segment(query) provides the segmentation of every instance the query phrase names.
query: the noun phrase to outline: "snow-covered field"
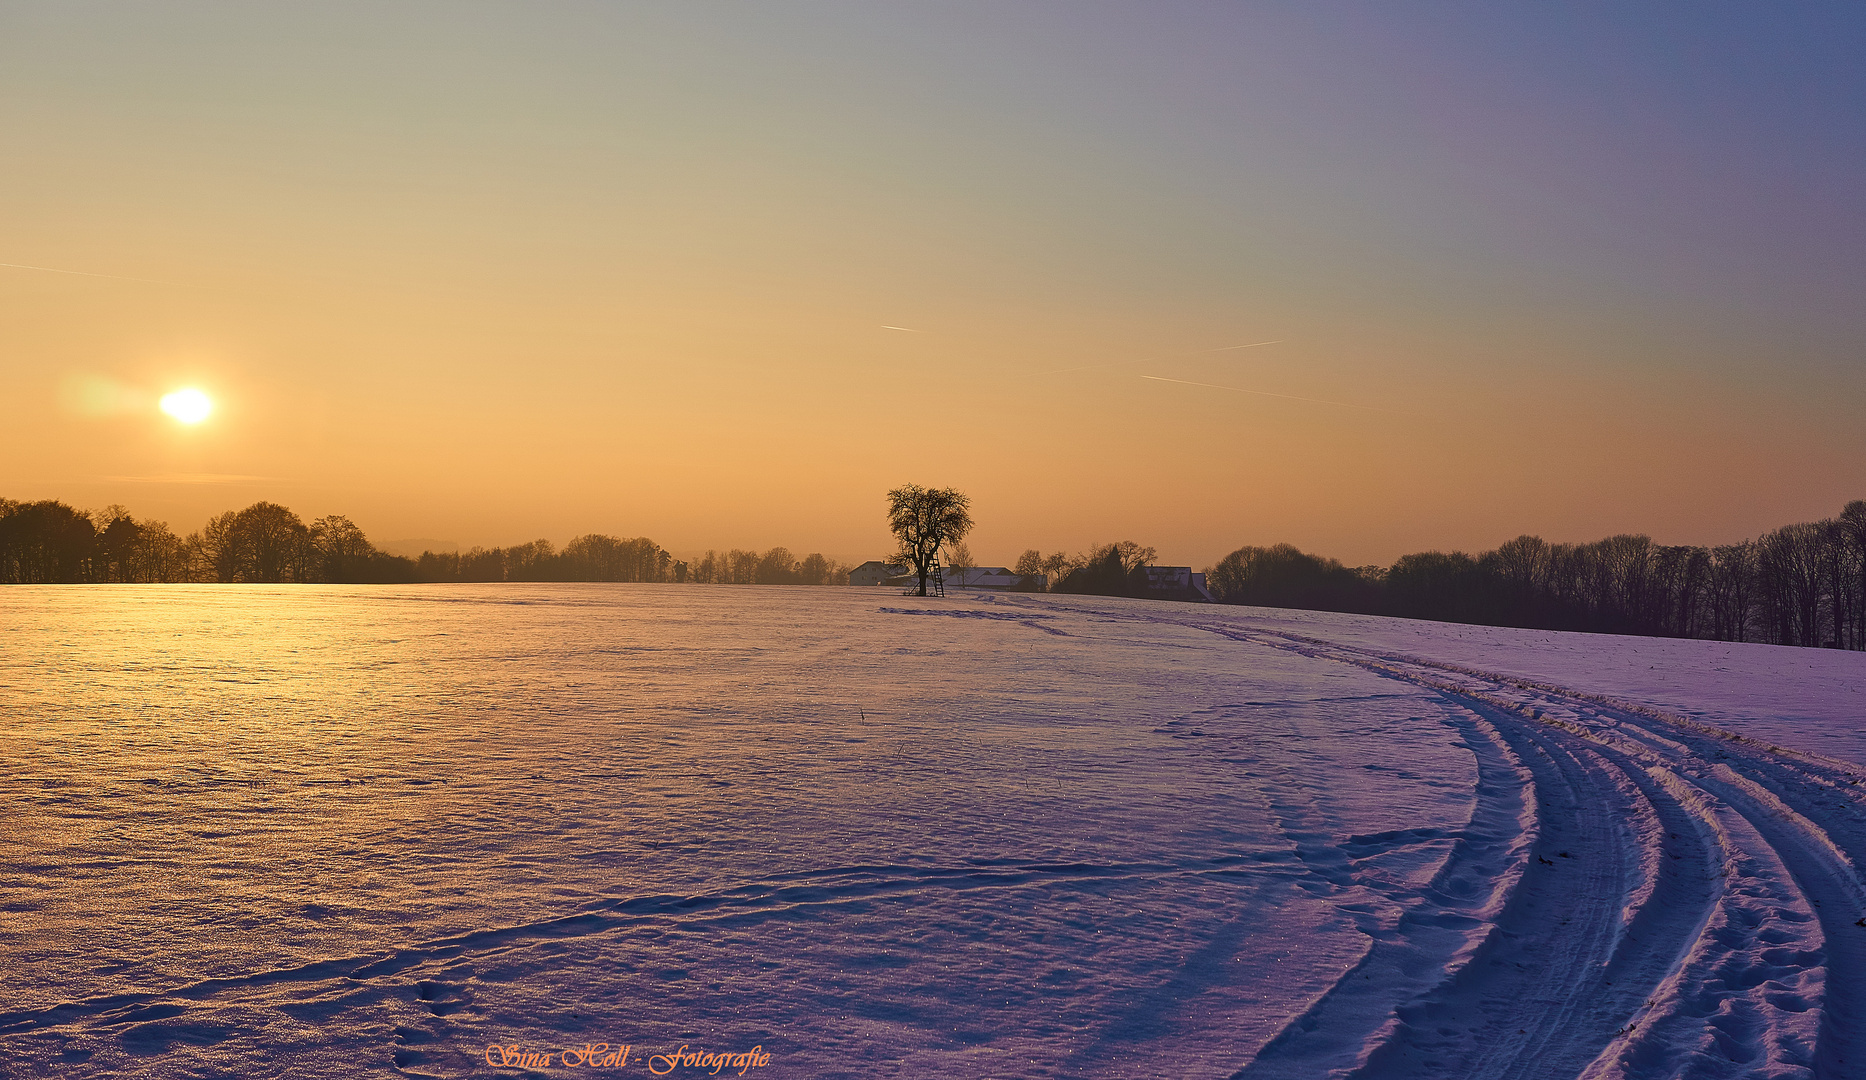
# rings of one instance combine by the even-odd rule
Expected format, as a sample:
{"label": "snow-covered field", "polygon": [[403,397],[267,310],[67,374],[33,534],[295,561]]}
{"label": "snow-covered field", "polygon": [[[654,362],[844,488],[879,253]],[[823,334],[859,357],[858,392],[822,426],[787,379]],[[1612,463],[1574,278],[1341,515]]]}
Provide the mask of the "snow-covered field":
{"label": "snow-covered field", "polygon": [[876,589],[573,586],[7,588],[0,606],[0,1076],[670,1076],[1453,1077],[1866,1076],[1866,714],[1861,654],[1500,630],[1336,615],[1082,598],[977,595],[921,600]]}

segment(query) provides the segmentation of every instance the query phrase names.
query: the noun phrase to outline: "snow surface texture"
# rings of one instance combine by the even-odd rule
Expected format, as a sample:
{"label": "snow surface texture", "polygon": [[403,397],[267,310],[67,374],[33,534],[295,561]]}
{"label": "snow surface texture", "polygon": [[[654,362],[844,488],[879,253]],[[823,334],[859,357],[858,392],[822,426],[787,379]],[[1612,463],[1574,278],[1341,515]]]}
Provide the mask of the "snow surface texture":
{"label": "snow surface texture", "polygon": [[[903,598],[885,590],[651,586],[216,587],[10,587],[0,602],[0,1076],[288,1076],[651,1075],[678,1050],[769,1054],[748,1076],[1429,1077],[1845,1077],[1866,1075],[1866,777],[1859,654],[1488,629],[1324,614],[1030,595]],[[628,1043],[629,1062],[564,1067],[564,1049]],[[533,1055],[532,1069],[488,1067],[488,1046]]]}

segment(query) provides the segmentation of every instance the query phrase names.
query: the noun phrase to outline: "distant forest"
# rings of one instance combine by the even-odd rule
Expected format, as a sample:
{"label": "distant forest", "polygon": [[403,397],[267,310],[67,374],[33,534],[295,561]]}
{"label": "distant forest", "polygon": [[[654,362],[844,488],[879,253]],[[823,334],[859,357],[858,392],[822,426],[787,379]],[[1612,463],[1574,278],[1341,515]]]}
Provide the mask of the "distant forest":
{"label": "distant forest", "polygon": [[1036,549],[1025,550],[1012,569],[1026,580],[1036,580],[1039,574],[1048,584],[1048,591],[1060,593],[1157,598],[1156,592],[1146,574],[1146,568],[1156,563],[1157,551],[1130,540],[1092,547],[1089,552],[1074,555],[1058,552],[1046,556]]}
{"label": "distant forest", "polygon": [[354,523],[342,516],[327,516],[307,523],[285,507],[268,501],[215,516],[199,531],[182,538],[161,521],[134,519],[121,505],[86,513],[59,501],[16,502],[0,498],[0,583],[185,582],[271,582],[378,583],[542,581],[668,582],[714,584],[847,584],[849,568],[815,553],[797,559],[788,549],[711,551],[692,563],[678,560],[647,538],[627,539],[595,534],[578,537],[558,550],[546,539],[509,547],[426,554],[415,560],[378,551]]}
{"label": "distant forest", "polygon": [[[1403,556],[1390,567],[1354,567],[1284,545],[1239,548],[1206,570],[1209,591],[1221,603],[1373,614],[1477,624],[1866,650],[1866,501],[1853,501],[1834,519],[1784,526],[1752,541],[1717,547],[1659,545],[1644,535],[1621,535],[1586,544],[1552,543],[1527,535],[1480,554],[1428,552]],[[120,505],[87,514],[56,500],[24,503],[0,499],[0,583],[161,582],[309,582],[364,583],[567,581],[846,585],[850,568],[816,553],[797,558],[788,549],[709,551],[696,560],[682,562],[648,539],[586,534],[558,549],[545,540],[509,547],[425,554],[413,559],[383,553],[346,517],[328,516],[306,523],[285,507],[267,501],[214,517],[200,530],[183,538],[159,521],[133,519]],[[1073,556],[1026,551],[1014,567],[1021,574],[1045,574],[1052,592],[1152,596],[1146,574],[1156,551],[1125,540]]]}
{"label": "distant forest", "polygon": [[1785,526],[1752,541],[1717,547],[1659,545],[1644,535],[1623,535],[1582,544],[1550,543],[1525,535],[1483,554],[1429,552],[1403,556],[1390,567],[1349,568],[1332,559],[1306,554],[1289,545],[1239,548],[1207,571],[1209,589],[1223,603],[1377,614],[1475,624],[1866,650],[1866,501],[1852,501],[1837,518]]}

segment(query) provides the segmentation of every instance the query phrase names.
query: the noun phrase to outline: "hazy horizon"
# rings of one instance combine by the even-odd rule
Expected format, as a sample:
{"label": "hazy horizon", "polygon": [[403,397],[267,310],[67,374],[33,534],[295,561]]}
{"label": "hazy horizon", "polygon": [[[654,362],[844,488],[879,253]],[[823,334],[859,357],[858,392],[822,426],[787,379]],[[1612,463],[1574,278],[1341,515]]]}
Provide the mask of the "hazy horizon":
{"label": "hazy horizon", "polygon": [[[212,515],[266,498],[309,518],[343,513],[380,541],[444,537],[469,548],[596,533],[649,537],[672,552],[733,547],[885,555],[883,492],[904,482],[956,487],[973,497],[981,562],[1133,538],[1169,564],[1208,565],[1240,545],[1285,542],[1356,565],[1427,549],[1482,551],[1524,532],[1570,542],[1635,531],[1669,544],[1728,544],[1866,497],[1865,290],[1866,14],[1855,8],[1538,10],[1072,5],[499,7],[0,3],[0,132],[14,151],[0,185],[0,305],[11,415],[0,440],[0,496],[127,508],[190,532]],[[157,396],[187,385],[208,393],[216,411],[194,428],[157,413]]]}

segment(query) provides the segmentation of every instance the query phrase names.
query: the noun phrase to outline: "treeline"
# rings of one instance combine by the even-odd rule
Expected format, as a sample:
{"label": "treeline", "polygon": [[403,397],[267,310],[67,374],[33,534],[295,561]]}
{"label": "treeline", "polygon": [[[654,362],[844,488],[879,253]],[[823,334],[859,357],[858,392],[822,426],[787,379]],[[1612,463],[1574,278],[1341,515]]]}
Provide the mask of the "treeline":
{"label": "treeline", "polygon": [[761,552],[734,549],[723,553],[709,550],[699,561],[679,561],[647,538],[624,539],[592,533],[571,541],[558,551],[546,539],[504,548],[474,548],[464,553],[425,552],[412,563],[416,582],[581,581],[767,585],[776,584],[847,585],[849,567],[815,553],[799,558],[782,546]]}
{"label": "treeline", "polygon": [[236,581],[268,582],[412,580],[413,563],[377,552],[350,519],[330,515],[307,524],[286,508],[266,501],[216,516],[184,539],[160,521],[134,519],[121,505],[87,513],[55,500],[22,503],[0,498],[0,583],[40,583]]}
{"label": "treeline", "polygon": [[1039,574],[1044,575],[1050,592],[1095,595],[1145,597],[1153,593],[1145,567],[1153,564],[1157,556],[1156,548],[1142,546],[1131,540],[1092,547],[1088,552],[1071,555],[1059,551],[1046,556],[1037,549],[1026,550],[1011,569],[1028,580]]}
{"label": "treeline", "polygon": [[1853,501],[1836,518],[1781,527],[1756,540],[1716,547],[1659,545],[1643,535],[1621,535],[1590,543],[1551,543],[1526,535],[1482,554],[1427,552],[1403,556],[1390,567],[1352,567],[1284,545],[1239,548],[1207,571],[1208,587],[1221,603],[1365,613],[1488,625],[1866,649],[1866,501]]}
{"label": "treeline", "polygon": [[575,539],[559,550],[546,540],[489,549],[476,547],[466,552],[425,552],[413,562],[414,581],[431,582],[574,581],[657,582],[674,580],[675,562],[668,553],[646,538],[624,539],[592,533]]}
{"label": "treeline", "polygon": [[787,548],[775,547],[763,553],[737,549],[724,552],[709,550],[699,559],[686,566],[686,579],[694,583],[747,585],[752,584],[847,585],[851,566],[835,562],[816,552],[797,559]]}
{"label": "treeline", "polygon": [[58,501],[16,502],[0,498],[0,583],[316,582],[367,583],[562,581],[847,585],[849,567],[814,553],[798,559],[788,550],[712,552],[692,564],[677,559],[647,538],[626,539],[596,534],[581,536],[557,550],[549,541],[455,553],[424,552],[417,560],[378,551],[351,520],[334,514],[306,523],[286,507],[265,501],[211,518],[200,530],[182,538],[161,521],[134,519],[121,505],[87,513]]}

